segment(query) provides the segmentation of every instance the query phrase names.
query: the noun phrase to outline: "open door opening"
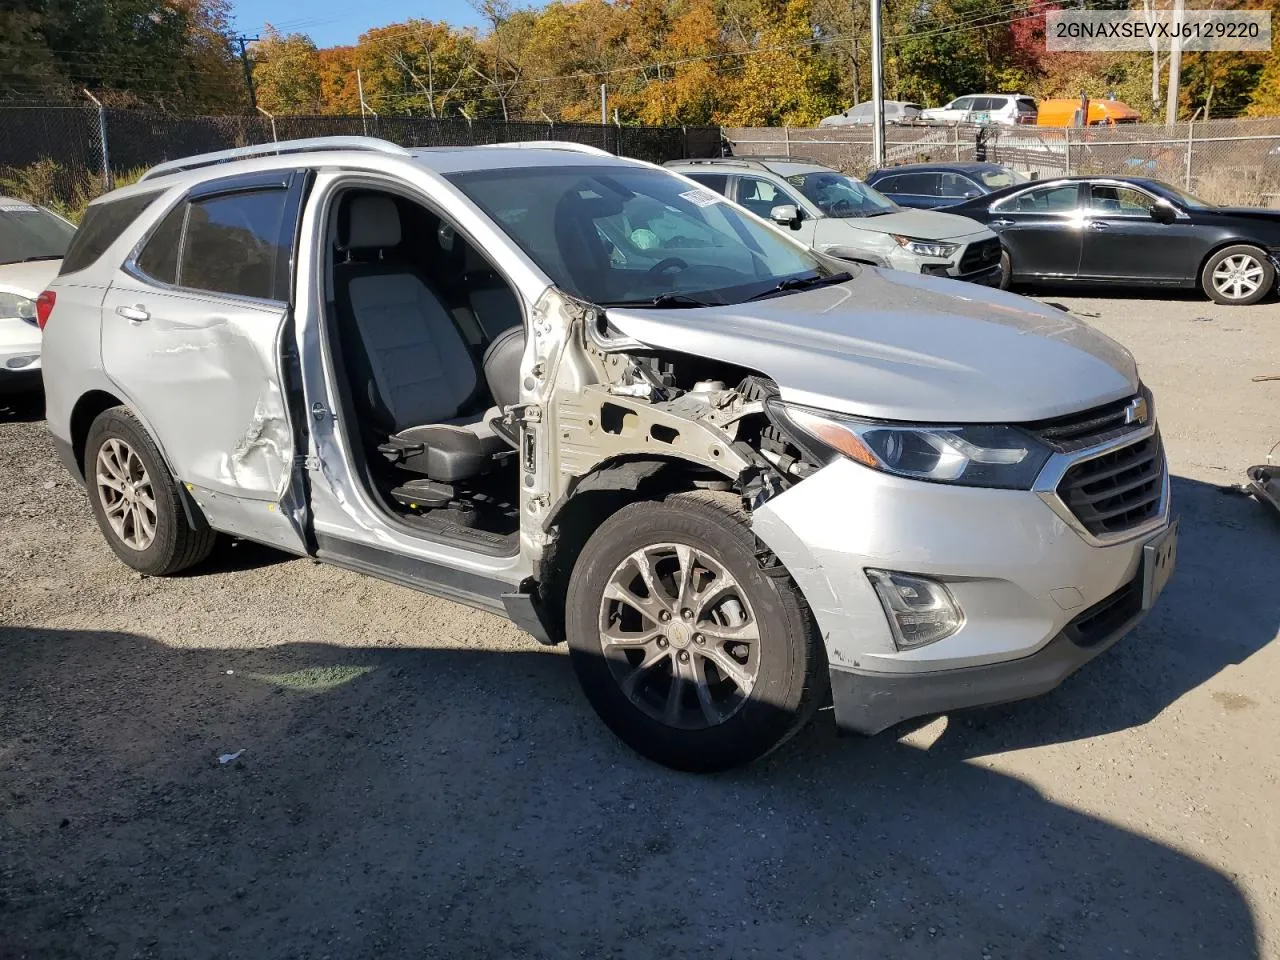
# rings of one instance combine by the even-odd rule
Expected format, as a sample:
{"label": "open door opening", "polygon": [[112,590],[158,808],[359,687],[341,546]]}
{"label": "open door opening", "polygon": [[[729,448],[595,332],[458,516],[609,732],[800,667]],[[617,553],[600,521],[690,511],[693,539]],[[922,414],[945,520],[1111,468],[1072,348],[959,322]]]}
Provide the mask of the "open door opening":
{"label": "open door opening", "polygon": [[519,297],[502,275],[453,225],[426,207],[396,193],[360,187],[343,191],[332,206],[326,244],[327,336],[356,469],[376,503],[390,518],[429,538],[456,541],[488,553],[513,554],[518,550],[519,515],[516,408],[526,333]]}

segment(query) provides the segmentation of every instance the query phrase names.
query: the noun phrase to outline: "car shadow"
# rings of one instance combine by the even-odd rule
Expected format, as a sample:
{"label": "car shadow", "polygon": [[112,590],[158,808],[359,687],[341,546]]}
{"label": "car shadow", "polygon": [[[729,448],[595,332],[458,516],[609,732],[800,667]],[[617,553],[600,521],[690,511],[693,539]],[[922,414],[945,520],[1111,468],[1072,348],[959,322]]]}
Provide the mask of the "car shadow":
{"label": "car shadow", "polygon": [[[563,657],[552,652],[350,647],[303,643],[246,650],[174,649],[135,634],[0,627],[0,744],[0,930],[0,956],[316,957],[653,956],[953,957],[1258,956],[1257,930],[1247,899],[1231,878],[1193,856],[1058,803],[1016,778],[965,761],[964,750],[924,750],[890,738],[837,740],[826,718],[766,762],[724,775],[699,777],[658,768],[623,748],[588,711]],[[1013,734],[1046,721],[1017,711],[1004,720]]]}
{"label": "car shadow", "polygon": [[[1036,283],[1018,283],[1013,292],[1035,297],[1058,296],[1098,299],[1188,302],[1198,302],[1208,307],[1216,306],[1202,291],[1196,289],[1161,287],[1136,287],[1111,284],[1078,282],[1069,284],[1040,282]],[[1261,301],[1261,305],[1274,303],[1276,299],[1274,295]]]}
{"label": "car shadow", "polygon": [[44,395],[42,389],[9,392],[0,391],[0,422],[33,423],[44,419]]}
{"label": "car shadow", "polygon": [[1150,615],[1115,647],[1067,679],[1060,688],[1045,697],[994,708],[955,713],[935,748],[970,757],[1006,750],[1089,738],[1145,724],[1187,693],[1200,686],[1231,665],[1240,664],[1276,639],[1280,624],[1280,592],[1275,589],[1275,558],[1280,548],[1280,525],[1270,522],[1266,508],[1251,498],[1215,485],[1175,475],[1171,483],[1172,512],[1181,517],[1176,571]]}

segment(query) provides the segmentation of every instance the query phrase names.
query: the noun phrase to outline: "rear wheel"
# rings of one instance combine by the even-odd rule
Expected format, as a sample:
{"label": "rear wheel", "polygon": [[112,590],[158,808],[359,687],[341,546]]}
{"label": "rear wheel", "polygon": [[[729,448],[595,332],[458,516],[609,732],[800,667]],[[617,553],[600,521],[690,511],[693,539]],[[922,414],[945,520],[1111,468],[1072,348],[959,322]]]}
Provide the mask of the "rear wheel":
{"label": "rear wheel", "polygon": [[89,428],[84,457],[86,485],[94,515],[110,547],[127,565],[144,574],[159,576],[175,573],[208,557],[217,535],[206,526],[196,527],[191,524],[181,502],[181,492],[149,434],[126,407],[115,407],[101,413]]}
{"label": "rear wheel", "polygon": [[636,751],[660,763],[682,770],[715,771],[741,765],[767,754],[801,728],[811,716],[828,685],[823,648],[802,595],[781,567],[762,567],[761,551],[735,495],[700,492],[676,494],[661,502],[632,503],[609,518],[588,541],[576,563],[566,600],[566,628],[573,665],[589,701],[611,730]]}
{"label": "rear wheel", "polygon": [[1275,267],[1262,249],[1249,245],[1234,245],[1219,251],[1209,258],[1204,267],[1201,276],[1201,285],[1205,293],[1217,303],[1227,305],[1250,305],[1258,302],[1270,293],[1275,283]]}

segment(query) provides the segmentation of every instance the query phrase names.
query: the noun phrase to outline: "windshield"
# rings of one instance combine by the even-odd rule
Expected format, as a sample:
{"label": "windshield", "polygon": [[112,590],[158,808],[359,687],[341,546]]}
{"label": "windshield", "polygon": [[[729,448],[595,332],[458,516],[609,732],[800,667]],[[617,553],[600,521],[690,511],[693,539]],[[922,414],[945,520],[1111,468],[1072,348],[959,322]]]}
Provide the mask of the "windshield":
{"label": "windshield", "polygon": [[76,229],[69,223],[41,208],[16,200],[0,198],[0,263],[11,263],[29,260],[58,259],[63,258]]}
{"label": "windshield", "polygon": [[1153,181],[1168,197],[1173,199],[1181,205],[1190,209],[1212,209],[1215,205],[1197,198],[1162,181]]}
{"label": "windshield", "polygon": [[573,166],[556,168],[488,170],[455,174],[449,179],[483,209],[561,289],[576,297],[599,304],[646,303],[661,298],[694,300],[709,304],[739,303],[794,277],[831,274],[805,247],[761,224],[714,192],[662,171],[622,166]]}
{"label": "windshield", "polygon": [[895,203],[869,186],[852,178],[831,171],[824,171],[787,177],[787,181],[798,189],[827,216],[837,218],[874,216],[893,212],[899,209]]}

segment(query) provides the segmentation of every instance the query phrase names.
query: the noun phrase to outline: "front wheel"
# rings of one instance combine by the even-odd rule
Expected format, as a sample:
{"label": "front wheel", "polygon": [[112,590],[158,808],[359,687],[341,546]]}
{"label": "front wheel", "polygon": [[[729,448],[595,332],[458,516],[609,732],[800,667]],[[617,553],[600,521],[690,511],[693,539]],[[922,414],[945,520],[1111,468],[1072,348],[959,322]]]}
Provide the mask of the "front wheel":
{"label": "front wheel", "polygon": [[1007,290],[1011,287],[1012,277],[1011,259],[1007,250],[1002,250],[1000,260],[1000,275],[999,288],[1002,290]]}
{"label": "front wheel", "polygon": [[737,497],[730,494],[695,492],[674,495],[661,502],[635,502],[612,515],[589,539],[575,565],[566,599],[566,630],[573,666],[589,702],[612,731],[640,754],[675,769],[704,772],[728,769],[758,759],[784,742],[809,720],[829,685],[822,643],[800,591],[780,567],[763,568],[760,549]]}
{"label": "front wheel", "polygon": [[1202,271],[1201,284],[1206,294],[1217,303],[1227,305],[1250,305],[1258,302],[1268,295],[1275,283],[1275,267],[1265,253],[1259,248],[1249,245],[1234,245],[1219,251],[1209,258]]}
{"label": "front wheel", "polygon": [[180,489],[168,469],[156,445],[138,419],[125,407],[115,407],[102,412],[89,428],[84,457],[85,478],[93,513],[110,547],[129,567],[154,577],[175,573],[208,557],[217,535],[206,526],[193,526],[183,508]]}

